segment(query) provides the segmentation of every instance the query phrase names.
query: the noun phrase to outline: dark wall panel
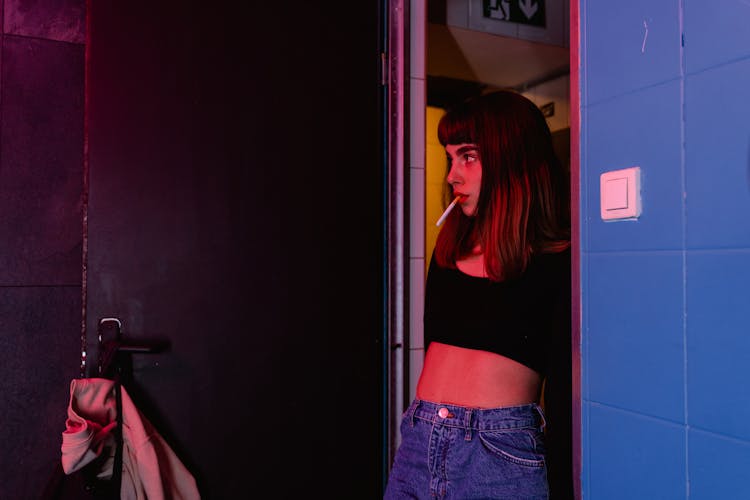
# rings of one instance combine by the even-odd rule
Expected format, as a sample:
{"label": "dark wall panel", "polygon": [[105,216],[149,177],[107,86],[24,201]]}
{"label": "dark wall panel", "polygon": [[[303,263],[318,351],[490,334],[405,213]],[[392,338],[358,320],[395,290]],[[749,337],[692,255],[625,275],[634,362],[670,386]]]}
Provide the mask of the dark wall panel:
{"label": "dark wall panel", "polygon": [[80,286],[67,287],[0,287],[0,351],[2,355],[0,366],[0,407],[2,411],[2,423],[0,437],[3,447],[0,457],[0,499],[7,500],[37,499],[52,476],[60,457],[61,434],[65,427],[70,380],[78,375],[80,356],[80,333],[81,299]]}
{"label": "dark wall panel", "polygon": [[[64,429],[70,380],[78,375],[80,366],[83,160],[84,45],[2,34],[0,62],[0,283],[0,441],[4,445],[0,457],[0,499],[7,500],[37,498],[60,458],[61,433]],[[6,20],[15,13],[13,3],[5,1]],[[10,28],[20,30],[25,24],[16,21]]]}
{"label": "dark wall panel", "polygon": [[0,169],[0,210],[3,220],[0,230],[0,285],[52,285],[81,283],[81,237],[83,146],[83,46],[40,40],[6,36],[2,42],[2,77],[1,88],[2,118]]}
{"label": "dark wall panel", "polygon": [[86,37],[85,28],[85,0],[3,0],[3,33],[73,43],[83,45]]}
{"label": "dark wall panel", "polygon": [[352,498],[381,498],[381,339],[383,328],[383,215],[382,117],[378,69],[379,10],[376,3],[354,7],[348,2],[305,3],[207,9],[204,3],[96,1],[91,4],[88,131],[89,171],[87,306],[89,339],[95,339],[96,320],[106,315],[119,317],[129,338],[164,337],[172,341],[168,353],[136,357],[133,390],[137,402],[197,478],[205,498],[288,498],[315,493]]}

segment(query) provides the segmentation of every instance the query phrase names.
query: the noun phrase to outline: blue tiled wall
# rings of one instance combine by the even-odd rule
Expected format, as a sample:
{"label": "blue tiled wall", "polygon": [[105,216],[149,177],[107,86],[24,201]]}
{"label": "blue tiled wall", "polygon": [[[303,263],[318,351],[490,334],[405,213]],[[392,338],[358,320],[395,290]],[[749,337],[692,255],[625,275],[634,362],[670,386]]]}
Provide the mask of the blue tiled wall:
{"label": "blue tiled wall", "polygon": [[[745,390],[750,354],[750,128],[747,124],[750,113],[750,2],[722,0],[709,3],[693,0],[647,1],[582,0],[580,5],[581,109],[581,219],[583,496],[588,499],[750,499],[750,426],[750,391]],[[642,184],[642,216],[636,221],[602,222],[599,213],[599,177],[603,172],[640,165]]]}

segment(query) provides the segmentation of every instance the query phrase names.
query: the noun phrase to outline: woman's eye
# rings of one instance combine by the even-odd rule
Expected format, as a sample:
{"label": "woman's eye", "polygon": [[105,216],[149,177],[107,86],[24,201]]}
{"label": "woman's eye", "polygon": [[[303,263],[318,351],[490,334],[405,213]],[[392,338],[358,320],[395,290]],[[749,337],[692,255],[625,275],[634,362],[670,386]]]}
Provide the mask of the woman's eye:
{"label": "woman's eye", "polygon": [[470,153],[466,153],[465,155],[464,153],[463,159],[465,163],[468,163],[476,161],[478,159],[478,155]]}

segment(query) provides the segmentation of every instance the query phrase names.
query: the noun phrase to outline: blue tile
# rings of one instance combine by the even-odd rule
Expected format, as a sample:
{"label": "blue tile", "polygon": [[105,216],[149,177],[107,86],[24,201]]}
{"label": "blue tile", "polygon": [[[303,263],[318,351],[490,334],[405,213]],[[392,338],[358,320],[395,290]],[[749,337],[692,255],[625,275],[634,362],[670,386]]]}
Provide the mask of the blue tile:
{"label": "blue tile", "polygon": [[[676,82],[671,82],[592,107],[587,110],[588,132],[585,154],[586,158],[586,187],[588,227],[588,251],[621,250],[681,249],[683,237],[682,209],[681,122],[681,104],[680,85]],[[637,221],[602,221],[600,214],[600,175],[605,172],[639,165],[641,172],[642,213]]]}
{"label": "blue tile", "polygon": [[589,258],[587,254],[582,254],[581,258],[581,331],[580,338],[581,344],[580,348],[581,352],[581,396],[587,400],[590,396],[590,386],[588,373],[589,371],[589,344],[590,346],[588,324],[589,326],[588,316],[589,288]]}
{"label": "blue tile", "polygon": [[590,493],[590,467],[591,463],[590,452],[590,409],[591,405],[589,401],[584,401],[582,411],[582,421],[581,444],[582,455],[581,460],[581,491],[583,495],[583,498],[591,498]]}
{"label": "blue tile", "polygon": [[82,241],[84,56],[84,46],[7,36],[3,39],[2,56],[2,118],[0,168],[0,211],[2,218],[0,231],[0,285],[60,285],[81,283]]}
{"label": "blue tile", "polygon": [[715,0],[709,3],[695,0],[684,0],[685,59],[687,72],[692,73],[703,69],[730,61],[750,56],[750,3],[745,1],[727,0]]}
{"label": "blue tile", "polygon": [[583,26],[585,51],[582,55],[587,88],[587,104],[680,77],[680,53],[679,2],[654,2],[650,0],[636,0],[627,2],[611,1],[591,1],[586,4],[586,22]]}
{"label": "blue tile", "polygon": [[689,252],[687,262],[687,297],[688,415],[690,425],[728,435],[750,440],[750,391],[740,389],[736,382],[745,380],[750,362],[750,338],[748,334],[748,305],[750,301],[750,252],[718,251],[714,252]]}
{"label": "blue tile", "polygon": [[747,222],[747,215],[750,211],[750,146],[748,142],[747,118],[750,113],[750,100],[738,97],[746,94],[750,75],[750,59],[687,77],[685,86],[686,134],[687,243],[689,248],[726,248],[750,246],[750,226]]}
{"label": "blue tile", "polygon": [[600,500],[664,499],[686,499],[685,449],[685,427],[593,404],[590,410],[590,455],[588,469],[590,498]]}
{"label": "blue tile", "polygon": [[692,429],[689,433],[689,460],[690,500],[739,499],[745,499],[750,498],[750,483],[748,483],[748,470],[750,470],[750,442],[730,439]]}
{"label": "blue tile", "polygon": [[[588,142],[588,119],[582,119],[580,124],[579,167],[578,185],[579,207],[578,220],[579,224],[581,251],[585,252],[589,250],[589,242],[590,208],[591,204],[596,203],[598,199],[594,200],[590,200],[587,194],[587,172],[589,171],[588,164],[587,146]],[[587,117],[587,110],[582,107],[581,112],[582,117]]]}
{"label": "blue tile", "polygon": [[82,44],[85,42],[85,12],[86,0],[38,0],[31,2],[24,0],[4,0],[4,33],[39,38]]}
{"label": "blue tile", "polygon": [[684,355],[683,351],[682,256],[676,252],[664,254],[607,254],[590,256],[588,313],[589,317],[589,367],[588,374],[591,400],[678,422],[684,422]]}

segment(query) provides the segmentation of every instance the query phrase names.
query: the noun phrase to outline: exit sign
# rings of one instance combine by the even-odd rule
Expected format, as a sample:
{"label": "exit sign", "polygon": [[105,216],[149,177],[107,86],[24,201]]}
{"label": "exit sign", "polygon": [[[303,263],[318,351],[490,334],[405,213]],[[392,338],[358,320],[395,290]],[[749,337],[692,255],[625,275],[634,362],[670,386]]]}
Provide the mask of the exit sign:
{"label": "exit sign", "polygon": [[514,23],[536,26],[541,27],[546,27],[546,21],[544,0],[483,0],[483,16],[487,18]]}

